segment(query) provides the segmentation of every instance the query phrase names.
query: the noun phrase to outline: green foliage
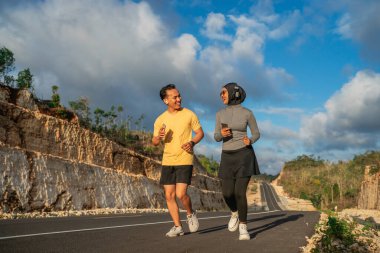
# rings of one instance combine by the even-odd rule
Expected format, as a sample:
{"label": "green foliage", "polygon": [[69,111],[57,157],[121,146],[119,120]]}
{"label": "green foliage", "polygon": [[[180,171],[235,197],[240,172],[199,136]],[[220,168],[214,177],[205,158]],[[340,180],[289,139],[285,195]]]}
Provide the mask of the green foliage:
{"label": "green foliage", "polygon": [[18,75],[17,80],[16,78],[17,87],[21,89],[25,89],[23,88],[29,89],[33,88],[32,84],[33,80],[33,76],[31,73],[29,68],[28,68],[19,72]]}
{"label": "green foliage", "polygon": [[213,157],[210,158],[205,156],[206,155],[198,155],[198,158],[203,167],[204,167],[209,174],[216,176],[219,168],[219,163],[213,159]]}
{"label": "green foliage", "polygon": [[374,165],[372,166],[371,167],[369,173],[371,175],[373,175],[379,172],[380,171],[380,167],[375,165]]}
{"label": "green foliage", "polygon": [[322,238],[320,247],[311,252],[333,252],[340,253],[342,249],[337,249],[333,244],[334,240],[338,239],[342,241],[345,246],[349,246],[357,241],[355,236],[352,232],[354,228],[354,223],[351,223],[343,219],[339,219],[339,218],[332,215],[329,215],[327,223],[327,227],[324,232]]}
{"label": "green foliage", "polygon": [[[12,71],[14,70],[14,65],[15,59],[13,55],[13,52],[8,49],[4,47],[3,47],[1,48],[0,49],[0,77],[3,78],[4,83],[8,84],[6,80],[8,76],[7,74]],[[12,80],[8,78],[8,81]]]}
{"label": "green foliage", "polygon": [[54,108],[60,107],[60,94],[59,96],[58,91],[59,87],[55,85],[52,86],[52,91],[51,102],[49,103],[49,107]]}
{"label": "green foliage", "polygon": [[80,97],[78,100],[74,101],[69,101],[69,105],[70,107],[78,117],[80,125],[88,129],[91,128],[92,121],[91,119],[91,115],[88,98],[84,97]]}
{"label": "green foliage", "polygon": [[311,168],[320,166],[324,165],[324,161],[319,158],[320,157],[316,158],[312,155],[308,156],[309,155],[300,155],[302,156],[298,156],[295,160],[289,161],[285,163],[284,170],[289,170],[287,169],[296,170],[308,168]]}
{"label": "green foliage", "polygon": [[316,208],[325,210],[332,209],[336,206],[340,209],[353,207],[357,205],[358,196],[364,175],[364,167],[372,164],[370,172],[375,173],[378,171],[378,165],[380,161],[380,152],[371,151],[364,154],[355,156],[352,161],[344,162],[341,161],[335,164],[325,162],[319,159],[304,155],[298,157],[294,160],[286,162],[279,184],[283,186],[285,191],[293,197],[307,199],[311,201]]}
{"label": "green foliage", "polygon": [[279,176],[277,175],[272,175],[264,173],[259,174],[261,175],[255,175],[254,178],[255,180],[260,181],[270,182],[277,178]]}

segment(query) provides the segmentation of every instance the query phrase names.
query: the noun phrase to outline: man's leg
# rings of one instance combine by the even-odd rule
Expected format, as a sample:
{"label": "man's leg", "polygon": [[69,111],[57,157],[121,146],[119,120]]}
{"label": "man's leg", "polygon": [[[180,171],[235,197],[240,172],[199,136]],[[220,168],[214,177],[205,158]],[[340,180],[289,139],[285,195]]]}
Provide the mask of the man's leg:
{"label": "man's leg", "polygon": [[187,194],[187,192],[188,184],[182,183],[177,183],[175,189],[176,193],[175,193],[177,197],[181,202],[183,206],[186,210],[187,211],[187,215],[189,215],[193,213],[191,201],[190,197]]}
{"label": "man's leg", "polygon": [[164,185],[165,195],[167,204],[169,211],[170,214],[175,225],[176,226],[181,226],[181,224],[179,216],[179,211],[178,206],[176,200],[176,185]]}

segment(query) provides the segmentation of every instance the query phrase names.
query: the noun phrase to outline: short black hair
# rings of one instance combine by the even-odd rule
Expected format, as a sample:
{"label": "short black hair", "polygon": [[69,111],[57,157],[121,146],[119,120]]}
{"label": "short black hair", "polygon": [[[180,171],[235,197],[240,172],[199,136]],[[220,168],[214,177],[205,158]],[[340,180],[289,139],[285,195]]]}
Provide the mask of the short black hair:
{"label": "short black hair", "polygon": [[167,85],[162,88],[161,87],[160,93],[160,97],[163,101],[166,96],[166,92],[167,90],[176,89],[176,86],[173,84],[169,84]]}

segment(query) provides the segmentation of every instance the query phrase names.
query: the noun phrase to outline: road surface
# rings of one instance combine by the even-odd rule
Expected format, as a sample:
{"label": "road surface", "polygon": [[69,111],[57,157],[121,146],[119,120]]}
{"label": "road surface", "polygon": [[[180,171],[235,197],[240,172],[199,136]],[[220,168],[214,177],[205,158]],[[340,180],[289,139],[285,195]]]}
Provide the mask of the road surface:
{"label": "road surface", "polygon": [[[121,252],[259,252],[275,253],[280,252],[299,253],[299,247],[306,245],[305,236],[311,236],[314,232],[314,227],[319,218],[319,212],[282,211],[275,201],[276,197],[268,185],[263,185],[263,193],[268,205],[268,211],[249,212],[247,224],[251,239],[250,241],[238,241],[238,232],[229,232],[226,227],[231,213],[225,212],[199,212],[200,228],[197,233],[189,233],[186,222],[182,221],[186,234],[176,238],[166,238],[165,234],[173,225],[168,213],[133,214],[73,217],[6,220],[0,220],[0,252],[110,252],[114,253]],[[181,217],[185,220],[185,213],[181,213]]]}

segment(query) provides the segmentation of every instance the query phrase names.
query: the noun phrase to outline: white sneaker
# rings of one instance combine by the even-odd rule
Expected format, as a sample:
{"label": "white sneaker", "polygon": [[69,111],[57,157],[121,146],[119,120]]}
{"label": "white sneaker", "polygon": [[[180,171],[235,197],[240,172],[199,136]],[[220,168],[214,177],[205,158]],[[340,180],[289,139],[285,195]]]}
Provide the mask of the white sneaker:
{"label": "white sneaker", "polygon": [[196,213],[195,212],[189,215],[187,215],[187,222],[189,227],[189,231],[192,232],[192,233],[197,231],[199,227],[199,222],[196,216]]}
{"label": "white sneaker", "polygon": [[245,224],[239,224],[239,240],[250,240],[250,236],[247,230],[247,225]]}
{"label": "white sneaker", "polygon": [[173,226],[167,234],[166,232],[166,236],[169,237],[175,237],[184,235],[184,232],[181,226],[178,227],[174,226]]}
{"label": "white sneaker", "polygon": [[232,232],[236,231],[238,229],[239,223],[238,212],[236,211],[237,212],[232,212],[231,217],[228,224],[228,230]]}

